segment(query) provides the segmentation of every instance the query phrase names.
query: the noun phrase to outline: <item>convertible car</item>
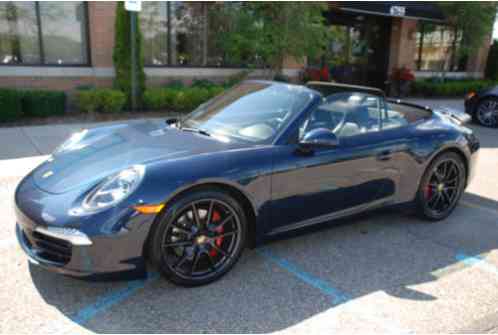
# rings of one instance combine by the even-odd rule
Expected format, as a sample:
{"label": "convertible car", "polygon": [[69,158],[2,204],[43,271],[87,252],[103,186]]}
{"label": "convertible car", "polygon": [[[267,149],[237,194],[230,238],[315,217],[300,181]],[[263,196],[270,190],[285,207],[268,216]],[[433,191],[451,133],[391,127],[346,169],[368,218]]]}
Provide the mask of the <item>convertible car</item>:
{"label": "convertible car", "polygon": [[191,286],[209,283],[220,277],[233,267],[245,247],[255,247],[282,233],[320,224],[368,210],[401,204],[414,204],[418,216],[433,221],[444,219],[453,211],[472,176],[480,142],[457,116],[398,101],[387,101],[382,91],[373,88],[314,82],[304,86],[264,81],[245,81],[207,102],[181,119],[132,122],[83,130],[74,134],[43,163],[25,177],[15,191],[16,227],[18,241],[32,263],[71,276],[90,277],[112,273],[146,273],[148,264],[157,267],[164,277],[177,284]]}

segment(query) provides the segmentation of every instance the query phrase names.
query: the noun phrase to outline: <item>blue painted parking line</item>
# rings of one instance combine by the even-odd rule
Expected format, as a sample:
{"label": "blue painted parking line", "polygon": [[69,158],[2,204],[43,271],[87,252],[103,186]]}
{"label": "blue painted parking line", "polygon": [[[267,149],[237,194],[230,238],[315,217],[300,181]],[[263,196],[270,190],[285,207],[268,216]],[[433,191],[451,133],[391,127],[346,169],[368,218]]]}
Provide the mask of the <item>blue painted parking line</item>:
{"label": "blue painted parking line", "polygon": [[310,285],[319,290],[324,294],[332,298],[332,303],[337,304],[346,302],[351,299],[348,295],[333,287],[326,282],[316,277],[311,274],[300,269],[298,267],[284,259],[277,256],[270,252],[268,249],[263,248],[257,250],[258,253],[287,271],[291,273],[304,282]]}
{"label": "blue painted parking line", "polygon": [[459,261],[466,265],[471,266],[475,266],[485,271],[494,275],[498,276],[498,267],[495,266],[486,261],[486,260],[479,256],[470,256],[463,253],[458,253],[455,258]]}
{"label": "blue painted parking line", "polygon": [[87,322],[98,314],[104,312],[113,306],[121,302],[132,295],[138,290],[144,287],[148,283],[160,277],[158,273],[148,273],[147,278],[142,280],[137,280],[129,282],[124,288],[99,297],[96,302],[80,309],[71,319],[74,322],[81,325]]}

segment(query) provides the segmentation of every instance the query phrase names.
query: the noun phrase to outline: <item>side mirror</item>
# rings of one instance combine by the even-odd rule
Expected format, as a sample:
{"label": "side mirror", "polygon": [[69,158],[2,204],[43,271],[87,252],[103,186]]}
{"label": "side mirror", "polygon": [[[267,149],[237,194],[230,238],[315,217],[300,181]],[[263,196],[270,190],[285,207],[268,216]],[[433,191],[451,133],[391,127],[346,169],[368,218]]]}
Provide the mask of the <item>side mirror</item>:
{"label": "side mirror", "polygon": [[310,131],[306,133],[300,142],[300,146],[307,149],[310,149],[314,147],[337,147],[339,144],[339,140],[333,132],[328,129],[324,128],[318,128]]}

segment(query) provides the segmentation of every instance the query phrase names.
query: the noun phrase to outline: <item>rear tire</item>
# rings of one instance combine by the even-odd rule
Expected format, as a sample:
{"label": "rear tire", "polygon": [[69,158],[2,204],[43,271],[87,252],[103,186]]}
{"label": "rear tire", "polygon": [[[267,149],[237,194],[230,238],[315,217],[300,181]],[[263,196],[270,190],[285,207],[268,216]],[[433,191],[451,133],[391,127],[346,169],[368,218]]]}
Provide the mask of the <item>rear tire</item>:
{"label": "rear tire", "polygon": [[489,97],[491,98],[486,98],[479,102],[476,107],[473,114],[473,120],[479,124],[486,127],[494,128],[498,127],[498,98]]}
{"label": "rear tire", "polygon": [[432,221],[437,221],[445,219],[452,213],[465,189],[466,183],[466,169],[462,158],[457,154],[450,151],[439,156],[430,164],[421,180],[416,199],[417,209],[418,216],[425,220]]}
{"label": "rear tire", "polygon": [[177,199],[170,204],[158,219],[149,242],[149,254],[153,262],[167,280],[182,286],[197,286],[211,283],[225,274],[235,265],[242,253],[247,238],[247,221],[241,205],[227,193],[222,191],[206,191],[189,193]]}

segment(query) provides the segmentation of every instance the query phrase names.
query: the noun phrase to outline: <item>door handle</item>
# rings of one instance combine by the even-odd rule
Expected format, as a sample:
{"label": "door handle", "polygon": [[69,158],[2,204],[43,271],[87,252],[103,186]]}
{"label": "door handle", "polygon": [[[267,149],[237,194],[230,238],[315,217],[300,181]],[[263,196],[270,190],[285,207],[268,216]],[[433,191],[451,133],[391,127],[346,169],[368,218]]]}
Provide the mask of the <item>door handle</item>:
{"label": "door handle", "polygon": [[381,152],[377,155],[377,160],[382,161],[386,161],[391,159],[392,157],[392,152],[390,150],[386,150]]}

